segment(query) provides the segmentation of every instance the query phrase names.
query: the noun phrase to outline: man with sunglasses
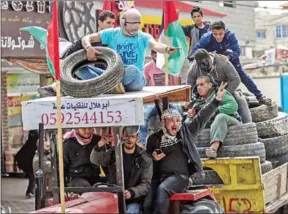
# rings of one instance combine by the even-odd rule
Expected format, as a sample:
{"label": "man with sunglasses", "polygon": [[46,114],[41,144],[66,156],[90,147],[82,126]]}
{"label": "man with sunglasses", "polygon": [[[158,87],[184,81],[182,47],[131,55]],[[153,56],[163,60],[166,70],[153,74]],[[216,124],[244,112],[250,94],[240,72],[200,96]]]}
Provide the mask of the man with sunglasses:
{"label": "man with sunglasses", "polygon": [[122,82],[126,91],[141,91],[146,84],[144,72],[144,68],[145,54],[149,47],[157,52],[161,53],[174,54],[177,49],[155,41],[151,35],[140,30],[141,20],[141,15],[137,9],[133,8],[125,11],[122,17],[120,17],[120,25],[121,27],[109,29],[104,30],[100,32],[85,36],[82,39],[82,44],[87,52],[87,56],[88,60],[97,60],[97,55],[101,53],[92,47],[91,43],[96,42],[101,42],[108,45],[108,47],[116,51],[121,57],[124,63],[125,71]]}
{"label": "man with sunglasses", "polygon": [[[142,207],[142,203],[146,194],[147,194],[150,189],[153,170],[152,159],[148,155],[142,148],[137,145],[139,139],[138,135],[139,131],[139,126],[130,126],[128,127],[124,127],[121,133],[121,140],[123,144],[123,160],[124,176],[125,196],[127,208],[127,213],[141,213]],[[112,184],[116,184],[115,152],[110,143],[104,138],[102,138],[95,147],[90,157],[91,162],[96,165],[99,165],[108,167],[108,182]]]}

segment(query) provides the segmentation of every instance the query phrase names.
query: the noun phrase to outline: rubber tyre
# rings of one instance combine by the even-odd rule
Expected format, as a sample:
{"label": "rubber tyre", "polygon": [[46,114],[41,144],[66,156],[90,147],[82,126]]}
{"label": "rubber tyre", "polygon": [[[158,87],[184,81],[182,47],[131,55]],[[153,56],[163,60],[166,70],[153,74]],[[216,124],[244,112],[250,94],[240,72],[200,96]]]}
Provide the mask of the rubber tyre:
{"label": "rubber tyre", "polygon": [[[226,137],[224,140],[223,145],[227,146],[232,145],[236,145],[249,144],[258,142],[257,128],[255,123],[248,123],[244,124],[232,126],[228,127],[228,132]],[[198,136],[196,144],[197,147],[209,147],[210,145],[210,129],[204,129]]]}
{"label": "rubber tyre", "polygon": [[268,161],[265,161],[265,162],[261,164],[261,170],[262,174],[264,174],[272,170],[273,168],[272,162]]}
{"label": "rubber tyre", "polygon": [[288,114],[281,112],[279,112],[277,117],[273,119],[257,123],[256,124],[259,138],[268,138],[275,137],[283,135],[288,134]]}
{"label": "rubber tyre", "polygon": [[194,204],[188,204],[189,202],[187,204],[183,205],[181,210],[181,214],[185,214],[198,213],[198,214],[203,213],[222,213],[224,214],[224,210],[220,205],[218,202],[212,200],[206,199],[201,199],[198,201],[192,203]]}
{"label": "rubber tyre", "polygon": [[[219,152],[218,153],[218,157],[244,157],[255,156],[259,156],[261,163],[262,163],[265,161],[266,157],[265,147],[263,143],[259,142],[255,143],[242,145],[222,146]],[[210,148],[208,147],[198,147],[197,149],[200,156],[200,158],[206,158],[206,154],[205,153],[207,148]]]}
{"label": "rubber tyre", "polygon": [[282,155],[288,153],[288,134],[280,136],[271,138],[261,139],[261,142],[263,142],[265,146],[266,153],[266,157],[268,158],[272,158],[276,156]]}
{"label": "rubber tyre", "polygon": [[284,164],[288,162],[288,153],[285,154],[280,156],[279,156],[271,158],[268,160],[272,162],[273,168],[277,167]]}
{"label": "rubber tyre", "polygon": [[78,80],[72,76],[73,70],[81,64],[88,63],[86,54],[86,50],[80,50],[70,55],[64,59],[61,65],[61,86],[64,93],[69,96],[76,97],[93,97],[107,92],[111,90],[119,83],[120,83],[124,74],[124,68],[122,60],[118,53],[109,48],[103,47],[96,47],[96,49],[102,53],[97,56],[97,62],[104,62],[107,66],[106,70],[103,74],[98,77],[92,79],[86,80]]}
{"label": "rubber tyre", "polygon": [[253,123],[254,122],[261,122],[272,119],[278,116],[278,107],[277,103],[273,101],[271,106],[265,105],[261,105],[257,107],[251,108],[250,109],[251,114]]}

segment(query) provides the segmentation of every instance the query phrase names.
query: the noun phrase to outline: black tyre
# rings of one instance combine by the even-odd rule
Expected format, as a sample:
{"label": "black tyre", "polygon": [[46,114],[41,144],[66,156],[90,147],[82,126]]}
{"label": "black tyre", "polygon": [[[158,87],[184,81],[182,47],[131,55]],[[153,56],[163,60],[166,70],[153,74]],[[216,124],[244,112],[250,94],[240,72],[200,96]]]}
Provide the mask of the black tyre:
{"label": "black tyre", "polygon": [[98,77],[87,80],[80,80],[76,79],[73,75],[73,71],[78,68],[85,64],[90,64],[92,63],[87,61],[86,52],[85,50],[81,50],[74,53],[65,58],[61,64],[61,86],[64,93],[69,96],[76,97],[91,97],[99,95],[107,92],[113,89],[122,79],[124,73],[124,69],[122,59],[118,53],[109,48],[103,47],[96,47],[97,50],[103,52],[97,56],[97,60],[94,64],[104,64],[107,66],[105,72]]}
{"label": "black tyre", "polygon": [[192,203],[194,204],[186,204],[182,206],[181,213],[182,214],[199,213],[197,214],[210,213],[224,213],[224,209],[220,206],[220,204],[215,201],[207,199],[201,199],[198,201]]}
{"label": "black tyre", "polygon": [[[218,157],[244,157],[255,156],[259,156],[261,163],[265,161],[266,157],[265,147],[263,143],[259,142],[255,143],[242,145],[224,146],[222,146],[218,154]],[[205,153],[207,148],[210,148],[208,147],[198,147],[197,149],[200,156],[200,158],[206,158],[206,154]]]}
{"label": "black tyre", "polygon": [[264,104],[257,107],[251,108],[250,109],[251,114],[253,123],[254,122],[261,122],[272,119],[278,116],[278,106],[276,102],[272,102],[272,105],[264,105]]}
{"label": "black tyre", "polygon": [[[249,144],[258,142],[258,138],[256,124],[254,123],[248,123],[244,124],[232,126],[228,128],[228,132],[226,137],[224,140],[223,145],[236,145]],[[204,129],[198,136],[198,140],[196,144],[197,147],[208,147],[210,144],[210,129]]]}
{"label": "black tyre", "polygon": [[283,135],[288,134],[288,114],[281,112],[279,112],[277,117],[273,119],[257,123],[256,124],[259,138],[267,138],[279,136]]}
{"label": "black tyre", "polygon": [[192,181],[194,185],[201,185],[218,184],[223,184],[223,182],[216,172],[212,170],[204,170],[205,177],[203,178],[198,174],[200,173],[196,173],[191,176]]}
{"label": "black tyre", "polygon": [[288,153],[286,153],[286,154],[274,157],[269,159],[270,162],[271,160],[273,167],[274,168],[275,168],[284,164],[288,162]]}
{"label": "black tyre", "polygon": [[265,146],[266,154],[266,158],[272,158],[276,156],[282,155],[288,153],[288,134],[280,136],[271,138],[261,139],[261,142],[263,142]]}

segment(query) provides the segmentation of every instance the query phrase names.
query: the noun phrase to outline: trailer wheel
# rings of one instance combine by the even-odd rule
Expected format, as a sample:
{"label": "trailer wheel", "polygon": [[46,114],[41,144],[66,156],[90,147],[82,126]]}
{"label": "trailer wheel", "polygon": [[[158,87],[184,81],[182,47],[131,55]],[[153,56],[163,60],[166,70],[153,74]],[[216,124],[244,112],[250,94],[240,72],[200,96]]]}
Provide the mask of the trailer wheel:
{"label": "trailer wheel", "polygon": [[288,114],[281,112],[279,112],[277,117],[273,119],[257,123],[256,124],[259,138],[266,138],[279,136],[283,135],[288,134]]}
{"label": "trailer wheel", "polygon": [[272,119],[278,116],[278,106],[276,102],[272,102],[272,104],[271,106],[265,105],[264,104],[257,107],[251,108],[250,109],[251,114],[253,123],[254,122],[260,122]]}
{"label": "trailer wheel", "polygon": [[[244,124],[232,126],[228,127],[228,132],[223,144],[224,145],[236,145],[249,144],[258,142],[258,138],[256,124],[254,123],[248,123]],[[205,129],[197,136],[198,141],[196,144],[197,147],[205,147],[210,146],[210,129]]]}
{"label": "trailer wheel", "polygon": [[265,146],[266,153],[266,157],[268,158],[272,158],[276,156],[282,155],[288,153],[288,134],[280,136],[269,138],[261,139],[261,142],[263,142]]}
{"label": "trailer wheel", "polygon": [[[255,143],[242,145],[237,145],[227,146],[226,147],[224,143],[218,154],[218,157],[244,157],[255,156],[259,156],[261,163],[263,163],[264,162],[266,158],[265,147],[263,143],[259,142]],[[208,147],[198,147],[197,149],[200,156],[200,158],[206,158],[206,154],[205,153],[207,148],[210,148]]]}
{"label": "trailer wheel", "polygon": [[192,204],[187,204],[183,205],[181,210],[181,214],[201,213],[224,213],[224,209],[220,206],[220,204],[215,201],[207,199],[200,199],[200,200],[195,202]]}
{"label": "trailer wheel", "polygon": [[122,60],[118,53],[109,48],[103,47],[96,47],[96,49],[102,53],[97,56],[97,61],[93,64],[104,64],[107,66],[105,72],[98,77],[87,80],[80,80],[74,77],[73,73],[75,69],[86,64],[92,64],[87,59],[85,50],[80,50],[72,54],[65,58],[61,64],[61,83],[62,89],[65,94],[69,96],[76,97],[91,97],[99,95],[107,92],[113,89],[122,79],[124,72],[124,68]]}

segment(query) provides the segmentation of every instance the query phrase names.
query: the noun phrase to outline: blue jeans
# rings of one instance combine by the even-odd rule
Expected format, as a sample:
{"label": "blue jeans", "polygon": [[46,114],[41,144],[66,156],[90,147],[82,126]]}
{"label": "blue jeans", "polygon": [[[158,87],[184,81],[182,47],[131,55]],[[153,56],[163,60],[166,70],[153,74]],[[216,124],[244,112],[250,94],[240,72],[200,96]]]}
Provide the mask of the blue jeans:
{"label": "blue jeans", "polygon": [[123,86],[124,84],[125,91],[129,92],[136,91],[141,91],[146,84],[146,79],[145,79],[143,71],[140,71],[137,67],[133,65],[128,65],[130,66],[125,67],[125,72],[122,80]]}
{"label": "blue jeans", "polygon": [[[139,139],[140,137],[139,143],[144,144],[146,144],[146,140],[148,136],[148,126],[149,120],[153,118],[154,117],[158,117],[158,112],[156,107],[153,103],[152,105],[144,105],[144,119],[145,125],[141,126],[140,125]],[[179,104],[169,104],[169,108],[177,109],[182,115],[181,105]],[[161,128],[160,126],[159,129]]]}
{"label": "blue jeans", "polygon": [[189,177],[184,175],[173,175],[164,179],[160,184],[157,189],[156,195],[156,199],[154,203],[154,214],[166,214],[169,207],[170,200],[170,196],[173,194],[178,193],[183,193],[188,188],[189,182]]}
{"label": "blue jeans", "polygon": [[131,213],[135,214],[139,214],[142,213],[141,210],[141,205],[138,203],[130,203],[132,204],[127,204],[126,211],[126,213],[131,214],[129,213],[133,214]]}
{"label": "blue jeans", "polygon": [[79,69],[79,70],[75,72],[75,74],[78,78],[82,80],[86,80],[94,78],[100,76],[105,70],[102,69],[94,66],[92,65],[87,65],[89,66],[84,66]]}
{"label": "blue jeans", "polygon": [[257,87],[253,80],[247,75],[243,69],[239,59],[234,61],[231,61],[231,62],[237,71],[241,79],[241,81],[246,87],[249,91],[255,95],[257,99],[259,99],[263,96],[261,92]]}

